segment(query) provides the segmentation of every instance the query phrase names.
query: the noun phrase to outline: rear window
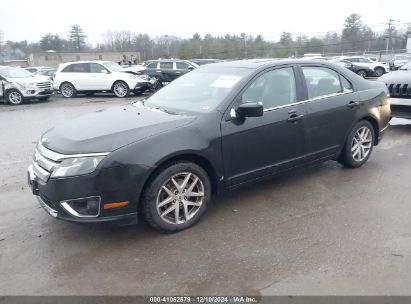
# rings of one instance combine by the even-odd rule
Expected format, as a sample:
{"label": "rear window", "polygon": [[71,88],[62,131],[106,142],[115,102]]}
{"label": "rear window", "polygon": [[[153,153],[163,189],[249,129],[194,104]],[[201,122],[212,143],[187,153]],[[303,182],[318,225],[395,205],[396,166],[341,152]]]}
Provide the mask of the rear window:
{"label": "rear window", "polygon": [[85,63],[81,63],[79,64],[72,64],[66,67],[62,70],[62,72],[66,72],[81,73],[85,73],[89,72],[89,65]]}

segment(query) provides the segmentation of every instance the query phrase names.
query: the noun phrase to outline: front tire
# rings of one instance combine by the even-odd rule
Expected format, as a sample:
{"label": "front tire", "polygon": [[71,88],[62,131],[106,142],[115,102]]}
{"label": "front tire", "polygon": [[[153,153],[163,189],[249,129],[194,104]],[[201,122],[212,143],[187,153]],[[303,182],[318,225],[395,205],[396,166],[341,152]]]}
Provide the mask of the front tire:
{"label": "front tire", "polygon": [[11,104],[12,105],[19,105],[23,103],[24,98],[23,95],[17,90],[13,89],[9,91],[8,91],[6,95],[6,99],[7,103]]}
{"label": "front tire", "polygon": [[121,98],[128,97],[130,93],[130,90],[127,84],[123,81],[116,81],[113,85],[112,91],[116,96],[117,97]]}
{"label": "front tire", "polygon": [[152,227],[164,233],[170,233],[179,231],[188,228],[197,223],[208,207],[211,199],[211,184],[207,173],[199,166],[191,162],[177,162],[165,168],[156,175],[153,179],[149,181],[149,186],[145,191],[142,201],[145,219]]}
{"label": "front tire", "polygon": [[378,68],[374,68],[376,69],[374,70],[377,77],[379,77],[383,75],[385,71],[383,68],[379,67],[376,67]]}
{"label": "front tire", "polygon": [[344,166],[351,168],[356,168],[360,167],[367,161],[370,156],[372,152],[375,140],[375,133],[374,128],[371,123],[365,120],[362,120],[356,124],[350,133],[346,141],[343,149],[340,156],[339,161]]}
{"label": "front tire", "polygon": [[60,89],[61,95],[66,98],[71,98],[76,96],[77,92],[73,85],[70,83],[66,82],[66,83],[61,84]]}
{"label": "front tire", "polygon": [[357,72],[357,76],[358,75],[363,78],[365,78],[367,76],[366,71],[362,70],[360,70]]}

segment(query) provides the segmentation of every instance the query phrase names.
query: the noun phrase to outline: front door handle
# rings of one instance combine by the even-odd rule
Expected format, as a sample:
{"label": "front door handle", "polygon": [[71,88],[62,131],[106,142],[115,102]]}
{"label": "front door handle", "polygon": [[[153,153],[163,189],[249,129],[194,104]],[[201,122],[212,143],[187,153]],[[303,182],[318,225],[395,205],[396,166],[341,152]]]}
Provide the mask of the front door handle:
{"label": "front door handle", "polygon": [[287,120],[287,122],[293,123],[298,121],[302,119],[304,116],[305,115],[300,115],[292,114]]}
{"label": "front door handle", "polygon": [[358,101],[350,101],[347,105],[347,107],[352,108],[358,107],[360,104]]}

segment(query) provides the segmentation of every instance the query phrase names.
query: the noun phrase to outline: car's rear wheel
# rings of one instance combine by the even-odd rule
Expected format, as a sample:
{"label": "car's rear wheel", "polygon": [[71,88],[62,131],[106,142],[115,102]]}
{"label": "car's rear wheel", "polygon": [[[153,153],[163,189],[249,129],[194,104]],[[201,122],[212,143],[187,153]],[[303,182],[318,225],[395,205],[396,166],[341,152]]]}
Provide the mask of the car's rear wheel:
{"label": "car's rear wheel", "polygon": [[357,75],[362,76],[360,77],[365,78],[367,76],[366,71],[362,70],[359,70],[357,73]]}
{"label": "car's rear wheel", "polygon": [[142,200],[145,218],[150,225],[159,231],[167,233],[180,231],[194,225],[204,213],[208,207],[211,197],[211,186],[209,178],[206,172],[199,166],[191,162],[179,162],[166,167],[151,180],[148,187],[145,192]]}
{"label": "car's rear wheel", "polygon": [[360,167],[367,161],[371,154],[373,149],[375,132],[373,127],[371,123],[365,120],[364,120],[357,123],[350,133],[347,139],[339,159],[340,163],[347,167],[354,168]]}
{"label": "car's rear wheel", "polygon": [[75,97],[77,93],[76,89],[74,87],[71,83],[66,82],[66,83],[61,84],[60,89],[60,91],[63,97],[68,98]]}
{"label": "car's rear wheel", "polygon": [[22,104],[24,99],[23,96],[18,90],[13,89],[9,91],[8,91],[6,95],[6,100],[9,104],[13,105],[17,105]]}
{"label": "car's rear wheel", "polygon": [[113,88],[112,89],[114,93],[117,97],[122,98],[129,96],[130,92],[130,90],[127,84],[123,81],[117,81],[113,84]]}
{"label": "car's rear wheel", "polygon": [[374,70],[377,77],[379,77],[383,75],[385,71],[384,70],[384,69],[380,67],[376,67],[378,68],[374,68],[376,69]]}

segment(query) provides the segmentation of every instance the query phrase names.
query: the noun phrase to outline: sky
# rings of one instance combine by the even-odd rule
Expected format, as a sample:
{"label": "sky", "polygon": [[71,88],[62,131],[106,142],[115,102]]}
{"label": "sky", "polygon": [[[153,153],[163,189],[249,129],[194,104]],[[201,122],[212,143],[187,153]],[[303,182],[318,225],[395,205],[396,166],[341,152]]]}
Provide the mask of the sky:
{"label": "sky", "polygon": [[375,31],[382,31],[390,18],[395,20],[398,28],[405,26],[405,22],[411,22],[411,0],[309,0],[279,1],[257,0],[208,0],[204,1],[186,0],[158,0],[154,1],[144,0],[98,1],[76,0],[65,1],[53,0],[34,0],[30,1],[16,0],[0,0],[0,29],[4,32],[5,40],[15,41],[26,40],[33,42],[40,40],[45,33],[56,33],[65,38],[72,24],[80,24],[88,37],[88,42],[92,44],[103,42],[102,33],[107,30],[127,30],[139,33],[147,33],[152,37],[168,34],[188,39],[196,32],[202,35],[209,33],[213,35],[238,34],[244,32],[251,35],[262,34],[265,39],[274,41],[279,39],[282,31],[290,31],[293,35],[304,34],[310,37],[328,31],[341,30],[345,18],[352,13],[360,14],[363,21]]}

